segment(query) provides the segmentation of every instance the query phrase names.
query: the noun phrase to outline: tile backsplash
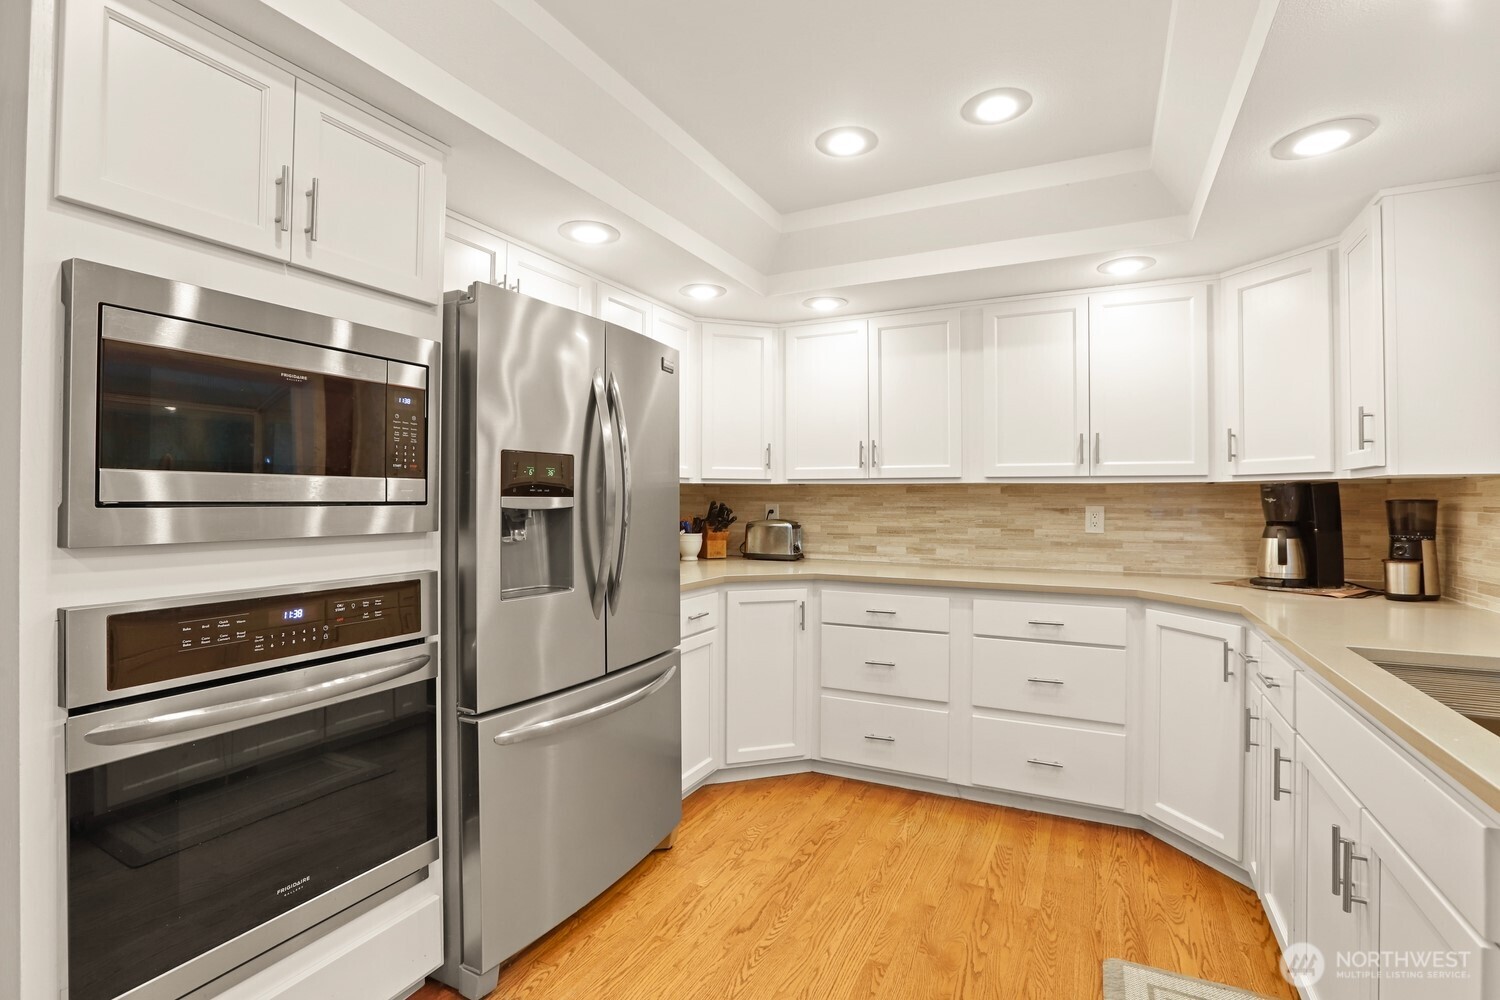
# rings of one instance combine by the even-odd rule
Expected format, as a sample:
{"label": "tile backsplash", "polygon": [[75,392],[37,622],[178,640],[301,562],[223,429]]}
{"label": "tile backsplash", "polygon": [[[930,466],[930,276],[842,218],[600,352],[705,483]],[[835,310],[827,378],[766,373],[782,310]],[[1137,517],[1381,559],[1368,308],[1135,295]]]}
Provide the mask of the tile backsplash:
{"label": "tile backsplash", "polygon": [[[737,551],[746,522],[761,517],[767,502],[779,505],[782,515],[803,524],[809,557],[894,562],[1248,577],[1252,573],[1262,521],[1257,484],[880,484],[682,485],[680,503],[683,518],[703,513],[711,498],[727,502],[739,516],[730,536],[730,553]],[[1430,480],[1358,480],[1339,483],[1345,530],[1346,575],[1351,581],[1379,583],[1387,542],[1384,500],[1399,496],[1438,498],[1445,594],[1466,602],[1500,611],[1500,477]],[[1105,507],[1105,533],[1087,535],[1083,530],[1085,504]]]}

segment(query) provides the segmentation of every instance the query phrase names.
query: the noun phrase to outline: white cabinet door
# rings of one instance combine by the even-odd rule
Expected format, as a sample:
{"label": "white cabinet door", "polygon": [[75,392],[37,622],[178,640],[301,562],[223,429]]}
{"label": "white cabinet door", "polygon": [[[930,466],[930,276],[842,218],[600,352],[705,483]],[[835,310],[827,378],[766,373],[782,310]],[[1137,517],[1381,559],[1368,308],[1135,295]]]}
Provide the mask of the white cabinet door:
{"label": "white cabinet door", "polygon": [[1243,686],[1233,651],[1240,648],[1244,627],[1148,609],[1142,721],[1146,738],[1143,759],[1143,810],[1147,816],[1232,860],[1239,860],[1241,850]]}
{"label": "white cabinet door", "polygon": [[776,332],[765,328],[704,323],[702,327],[702,475],[704,479],[770,480],[773,476],[773,458],[776,345]]}
{"label": "white cabinet door", "polygon": [[1207,288],[1197,284],[1128,290],[1091,296],[1089,330],[1090,372],[1091,466],[1094,475],[1143,476],[1205,475],[1209,472],[1208,349]]}
{"label": "white cabinet door", "polygon": [[653,307],[649,302],[631,293],[601,282],[597,284],[596,303],[596,315],[606,321],[647,336],[654,336],[653,317]]}
{"label": "white cabinet door", "polygon": [[295,81],[292,75],[184,18],[144,0],[70,0],[64,5],[55,180],[59,197],[255,253],[285,259],[294,240],[287,213],[293,152]]}
{"label": "white cabinet door", "polygon": [[701,444],[700,394],[701,388],[701,369],[698,324],[688,318],[656,308],[653,312],[653,338],[677,349],[679,353],[679,444],[680,478],[686,480],[700,476]]}
{"label": "white cabinet door", "polygon": [[1295,733],[1291,724],[1267,701],[1262,707],[1260,747],[1261,758],[1256,773],[1259,784],[1254,793],[1258,800],[1261,893],[1265,909],[1280,941],[1289,944],[1300,939],[1296,932],[1296,900],[1297,896],[1296,839],[1297,799],[1301,792],[1296,783],[1298,777],[1295,760]]}
{"label": "white cabinet door", "polygon": [[497,234],[469,220],[450,212],[446,215],[443,260],[443,290],[448,291],[466,289],[476,281],[494,284],[504,283],[509,244]]}
{"label": "white cabinet door", "polygon": [[1481,938],[1366,809],[1361,817],[1360,852],[1368,861],[1352,860],[1355,894],[1367,901],[1353,904],[1355,910],[1369,908],[1376,939],[1368,949],[1378,953],[1383,961],[1376,994],[1380,1000],[1492,1000],[1498,985],[1496,947]]}
{"label": "white cabinet door", "polygon": [[982,353],[983,419],[983,474],[987,477],[1062,477],[1087,475],[1086,437],[1089,427],[1088,299],[1082,296],[994,305],[985,309]]}
{"label": "white cabinet door", "polygon": [[953,311],[888,317],[869,320],[869,391],[870,473],[873,478],[953,478],[962,475],[961,437],[961,359],[959,311]]}
{"label": "white cabinet door", "polygon": [[1242,808],[1244,837],[1242,848],[1252,885],[1263,893],[1264,856],[1266,844],[1262,829],[1266,811],[1264,807],[1266,797],[1262,793],[1261,763],[1264,740],[1263,695],[1252,684],[1247,690],[1247,703],[1243,710],[1244,787]]}
{"label": "white cabinet door", "polygon": [[809,667],[806,638],[806,589],[781,589],[761,591],[730,592],[726,597],[726,678],[725,763],[736,764],[806,756],[809,729],[806,673]]}
{"label": "white cabinet door", "polygon": [[849,479],[866,477],[868,413],[867,323],[861,319],[787,329],[785,335],[786,479]]}
{"label": "white cabinet door", "polygon": [[1329,250],[1314,251],[1231,276],[1222,282],[1224,421],[1221,438],[1230,474],[1255,476],[1325,474],[1333,472],[1333,317],[1329,279]]}
{"label": "white cabinet door", "polygon": [[713,629],[685,640],[681,643],[681,700],[682,788],[685,792],[699,784],[719,767],[722,743],[722,671],[720,665],[720,631]]}
{"label": "white cabinet door", "polygon": [[1365,211],[1342,236],[1338,249],[1340,308],[1338,383],[1341,412],[1338,424],[1341,469],[1354,470],[1383,467],[1386,463],[1387,431],[1382,246],[1381,213],[1377,207]]}
{"label": "white cabinet door", "polygon": [[524,295],[587,314],[593,314],[595,281],[583,273],[526,248],[512,244],[509,248],[506,267],[506,278],[513,289]]}
{"label": "white cabinet door", "polygon": [[1297,856],[1301,859],[1299,889],[1300,936],[1323,951],[1329,969],[1322,978],[1305,989],[1310,1000],[1363,1000],[1374,995],[1366,981],[1334,975],[1337,954],[1353,954],[1373,947],[1368,907],[1353,903],[1347,913],[1343,906],[1343,841],[1360,839],[1361,808],[1359,802],[1325,764],[1314,748],[1299,736],[1297,740],[1297,787],[1304,800],[1297,831]]}
{"label": "white cabinet door", "polygon": [[299,80],[296,85],[296,153],[293,171],[292,263],[409,298],[425,301],[440,301],[442,285],[445,180],[441,153],[390,124],[341,99]]}

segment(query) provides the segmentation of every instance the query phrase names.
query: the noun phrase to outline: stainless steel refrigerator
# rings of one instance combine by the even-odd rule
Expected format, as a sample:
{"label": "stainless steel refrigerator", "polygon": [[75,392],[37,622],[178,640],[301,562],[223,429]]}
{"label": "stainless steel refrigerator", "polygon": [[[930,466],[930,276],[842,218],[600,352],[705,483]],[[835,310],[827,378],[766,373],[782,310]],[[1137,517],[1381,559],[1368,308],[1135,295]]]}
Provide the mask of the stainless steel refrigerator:
{"label": "stainless steel refrigerator", "polygon": [[667,838],[680,819],[680,682],[678,676],[678,396],[676,351],[631,330],[478,282],[465,291],[448,293],[444,306],[445,404],[442,503],[444,634],[453,637],[443,675],[448,715],[444,767],[445,965],[438,976],[472,999],[493,990],[500,965],[598,895]]}

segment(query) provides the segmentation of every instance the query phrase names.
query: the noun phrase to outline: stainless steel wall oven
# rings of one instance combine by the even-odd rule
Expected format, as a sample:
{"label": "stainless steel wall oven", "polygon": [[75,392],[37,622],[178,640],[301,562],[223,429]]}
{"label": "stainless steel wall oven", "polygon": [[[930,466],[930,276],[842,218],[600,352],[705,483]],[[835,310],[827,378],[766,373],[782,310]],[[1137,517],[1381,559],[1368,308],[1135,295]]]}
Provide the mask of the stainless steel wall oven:
{"label": "stainless steel wall oven", "polygon": [[435,453],[439,352],[437,343],[81,260],[63,264],[63,297],[67,312],[67,451],[58,543],[66,547],[424,531],[436,527],[435,477],[427,456]]}
{"label": "stainless steel wall oven", "polygon": [[408,575],[61,611],[66,762],[68,995],[72,1000],[161,1000],[213,994],[423,878],[437,855],[436,574]]}

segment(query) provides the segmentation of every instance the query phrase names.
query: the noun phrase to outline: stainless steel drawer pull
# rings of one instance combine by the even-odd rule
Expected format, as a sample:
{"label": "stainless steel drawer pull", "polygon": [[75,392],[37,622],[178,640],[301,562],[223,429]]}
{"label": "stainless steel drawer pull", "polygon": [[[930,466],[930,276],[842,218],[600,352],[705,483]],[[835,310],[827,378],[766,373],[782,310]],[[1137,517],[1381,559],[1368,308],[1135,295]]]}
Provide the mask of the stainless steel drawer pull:
{"label": "stainless steel drawer pull", "polygon": [[895,737],[866,734],[863,739],[870,741],[875,741],[889,743],[895,743]]}
{"label": "stainless steel drawer pull", "polygon": [[1260,746],[1259,742],[1253,739],[1254,728],[1254,724],[1259,722],[1260,718],[1254,715],[1250,707],[1244,710],[1245,716],[1245,751],[1248,752],[1251,748]]}
{"label": "stainless steel drawer pull", "polygon": [[1274,689],[1281,687],[1280,681],[1263,673],[1257,672],[1256,676],[1265,687]]}
{"label": "stainless steel drawer pull", "polygon": [[688,621],[690,622],[699,620],[708,616],[712,613],[708,611],[696,613],[688,616]]}
{"label": "stainless steel drawer pull", "polygon": [[307,193],[309,205],[309,223],[304,229],[304,233],[308,235],[310,242],[316,242],[318,238],[319,183],[319,179],[314,176],[311,180],[311,186]]}
{"label": "stainless steel drawer pull", "polygon": [[1061,679],[1034,677],[1027,677],[1027,683],[1063,686],[1065,682]]}
{"label": "stainless steel drawer pull", "polygon": [[275,222],[279,231],[285,232],[290,229],[289,208],[290,195],[289,186],[290,182],[288,165],[283,165],[279,176],[275,182],[277,189],[277,206]]}
{"label": "stainless steel drawer pull", "polygon": [[1331,837],[1332,854],[1331,861],[1332,877],[1331,894],[1336,897],[1341,897],[1343,892],[1342,848],[1343,842],[1341,825],[1333,825],[1331,829],[1332,839]]}
{"label": "stainless steel drawer pull", "polygon": [[1027,763],[1033,765],[1041,766],[1059,769],[1065,768],[1061,762],[1047,760],[1036,758],[1027,758]]}
{"label": "stainless steel drawer pull", "polygon": [[862,439],[859,443],[859,468],[865,468],[865,444]]}
{"label": "stainless steel drawer pull", "polygon": [[1353,876],[1352,865],[1354,861],[1368,862],[1368,856],[1354,853],[1354,841],[1345,837],[1341,842],[1342,850],[1341,854],[1342,884],[1342,908],[1345,913],[1352,913],[1353,903],[1368,904],[1368,898],[1353,895]]}
{"label": "stainless steel drawer pull", "polygon": [[894,668],[897,664],[892,661],[885,661],[865,660],[863,664],[874,666],[889,667]]}
{"label": "stainless steel drawer pull", "polygon": [[1076,464],[1081,466],[1085,464],[1085,434],[1081,431],[1078,439],[1077,460]]}
{"label": "stainless steel drawer pull", "polygon": [[1358,448],[1361,450],[1368,446],[1373,446],[1375,442],[1374,438],[1367,438],[1365,435],[1365,419],[1375,417],[1375,412],[1367,412],[1364,406],[1357,407],[1357,415],[1359,442]]}
{"label": "stainless steel drawer pull", "polygon": [[1273,801],[1279,801],[1283,795],[1292,795],[1292,789],[1282,787],[1280,778],[1282,763],[1292,763],[1292,758],[1283,756],[1279,748],[1273,748]]}
{"label": "stainless steel drawer pull", "polygon": [[898,612],[894,610],[866,609],[866,614],[889,615],[896,615]]}
{"label": "stainless steel drawer pull", "polygon": [[1065,622],[1034,620],[1029,620],[1026,624],[1033,626],[1058,627],[1067,627]]}
{"label": "stainless steel drawer pull", "polygon": [[1238,457],[1236,446],[1236,433],[1232,428],[1227,431],[1228,442],[1227,453],[1227,460],[1232,463],[1236,461]]}

